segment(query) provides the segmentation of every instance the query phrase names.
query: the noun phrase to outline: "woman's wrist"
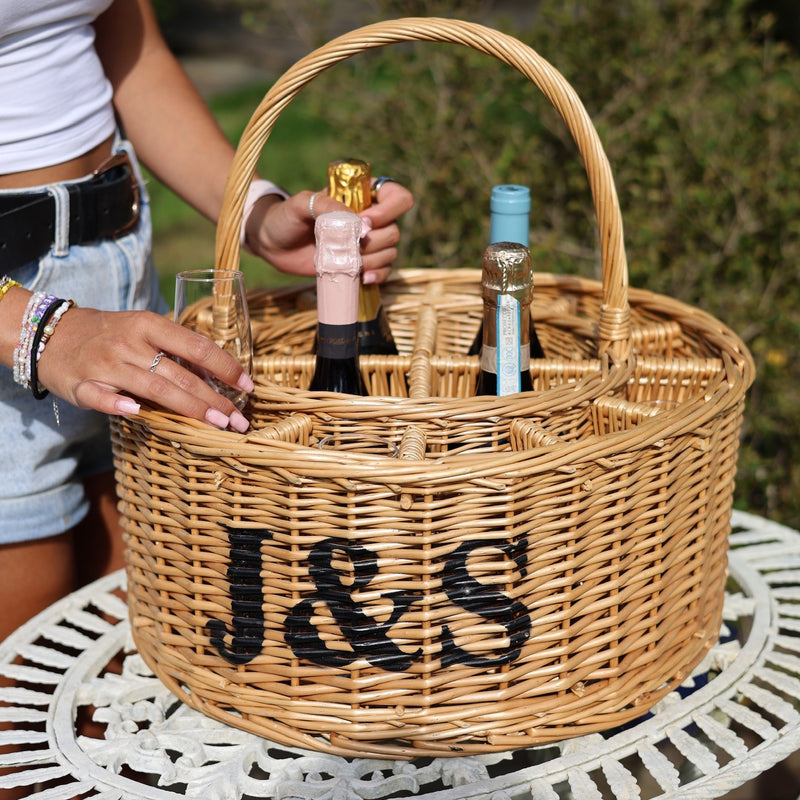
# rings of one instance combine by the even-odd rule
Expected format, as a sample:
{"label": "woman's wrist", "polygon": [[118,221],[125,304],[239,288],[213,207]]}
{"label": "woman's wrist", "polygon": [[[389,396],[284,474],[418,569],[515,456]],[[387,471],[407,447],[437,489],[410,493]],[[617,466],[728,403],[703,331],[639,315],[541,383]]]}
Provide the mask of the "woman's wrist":
{"label": "woman's wrist", "polygon": [[47,390],[39,386],[37,370],[39,358],[64,313],[74,306],[74,301],[61,298],[43,291],[37,291],[30,295],[23,317],[17,342],[13,354],[13,376],[16,383],[24,387],[31,389],[35,398],[42,399],[46,396]]}
{"label": "woman's wrist", "polygon": [[[284,189],[269,181],[262,179],[257,179],[252,181],[247,194],[243,211],[242,222],[240,233],[240,246],[248,252],[258,254],[258,232],[260,228],[260,224],[267,207],[266,202],[260,203],[265,198],[272,198],[270,204],[285,200],[290,196]],[[253,215],[256,204],[264,207],[264,213]]]}
{"label": "woman's wrist", "polygon": [[0,363],[8,367],[13,367],[13,354],[19,339],[20,329],[26,306],[32,293],[23,287],[19,286],[13,286],[8,288],[4,294],[0,311]]}

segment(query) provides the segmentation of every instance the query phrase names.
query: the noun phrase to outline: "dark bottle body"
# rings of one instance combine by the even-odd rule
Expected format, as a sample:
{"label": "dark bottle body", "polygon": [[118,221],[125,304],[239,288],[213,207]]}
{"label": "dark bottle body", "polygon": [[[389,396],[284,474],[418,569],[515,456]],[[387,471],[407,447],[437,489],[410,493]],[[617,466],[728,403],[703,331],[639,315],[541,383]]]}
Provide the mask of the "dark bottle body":
{"label": "dark bottle body", "polygon": [[317,339],[317,347],[315,371],[309,386],[310,391],[327,391],[365,396],[369,394],[359,366],[357,324],[354,322],[346,325],[329,325],[318,322]]}
{"label": "dark bottle body", "polygon": [[[379,287],[374,284],[366,285],[362,283],[359,288],[358,328],[359,352],[363,355],[397,355],[398,351],[383,307]],[[348,158],[331,162],[328,166],[328,194],[348,206],[357,214],[371,205],[371,168],[369,163],[359,159]]]}
{"label": "dark bottle body", "polygon": [[476,395],[504,395],[533,390],[530,369],[529,319],[532,289],[530,257],[528,248],[518,243],[500,242],[489,245],[483,256],[482,289],[484,308],[482,331],[483,339],[480,354],[481,369],[476,384]]}
{"label": "dark bottle body", "polygon": [[361,222],[356,214],[345,211],[335,211],[319,215],[315,224],[316,246],[314,263],[317,277],[317,302],[318,316],[315,371],[309,386],[310,391],[327,391],[367,396],[368,391],[360,369],[357,329],[358,298],[361,270],[361,259],[359,241]]}
{"label": "dark bottle body", "polygon": [[[513,242],[529,247],[529,230],[530,192],[528,187],[515,184],[502,184],[493,187],[490,199],[490,227],[489,244],[500,242]],[[545,357],[532,318],[529,318],[529,335],[530,357],[536,359]],[[480,353],[483,341],[483,321],[467,354],[476,356]]]}

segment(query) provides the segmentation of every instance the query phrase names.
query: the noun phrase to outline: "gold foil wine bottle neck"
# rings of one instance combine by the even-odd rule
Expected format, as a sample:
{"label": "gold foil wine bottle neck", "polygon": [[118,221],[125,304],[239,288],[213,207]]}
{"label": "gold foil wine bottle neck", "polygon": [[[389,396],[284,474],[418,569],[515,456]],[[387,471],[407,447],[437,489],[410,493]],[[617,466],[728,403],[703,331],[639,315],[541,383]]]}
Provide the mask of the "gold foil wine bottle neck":
{"label": "gold foil wine bottle neck", "polygon": [[332,161],[328,166],[328,195],[343,203],[356,213],[359,213],[371,205],[370,187],[371,183],[371,167],[368,162],[358,159],[349,158]]}

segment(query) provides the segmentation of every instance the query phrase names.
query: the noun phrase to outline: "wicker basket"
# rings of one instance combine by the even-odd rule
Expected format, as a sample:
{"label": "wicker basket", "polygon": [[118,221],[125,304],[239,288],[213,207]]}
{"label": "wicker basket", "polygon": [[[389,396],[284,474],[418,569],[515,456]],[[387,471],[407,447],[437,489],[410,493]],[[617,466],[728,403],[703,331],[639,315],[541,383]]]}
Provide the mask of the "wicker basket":
{"label": "wicker basket", "polygon": [[307,286],[249,295],[257,353],[251,432],[240,436],[153,409],[112,422],[118,489],[126,533],[130,613],[135,641],[145,661],[178,697],[209,715],[281,743],[348,755],[398,758],[479,753],[527,746],[609,728],[635,718],[687,676],[717,636],[721,616],[732,493],[745,392],[753,378],[752,360],[739,338],[711,316],[669,298],[628,288],[621,219],[608,163],[582,105],[564,79],[534,52],[514,39],[476,24],[429,18],[379,23],[340,37],[301,60],[275,84],[256,111],[239,145],[218,230],[218,265],[227,269],[238,266],[238,232],[246,186],[280,110],[319,72],[357,52],[397,41],[457,42],[497,57],[525,74],[559,109],[586,163],[602,240],[602,281],[537,274],[534,313],[547,358],[533,362],[534,391],[506,398],[472,397],[478,358],[463,356],[480,322],[479,270],[402,270],[384,287],[384,303],[401,355],[361,359],[372,396],[361,398],[308,391],[315,312]]}

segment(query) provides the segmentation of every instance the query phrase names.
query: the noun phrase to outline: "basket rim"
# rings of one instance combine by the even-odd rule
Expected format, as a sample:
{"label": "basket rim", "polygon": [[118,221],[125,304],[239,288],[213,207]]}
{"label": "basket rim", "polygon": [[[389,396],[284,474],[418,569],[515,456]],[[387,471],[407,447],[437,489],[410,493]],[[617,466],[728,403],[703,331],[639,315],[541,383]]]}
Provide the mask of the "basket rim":
{"label": "basket rim", "polygon": [[[198,421],[143,405],[138,416],[125,418],[128,424],[149,429],[149,434],[168,440],[172,446],[192,455],[221,457],[235,469],[237,464],[246,471],[246,464],[296,472],[302,457],[302,475],[310,480],[329,476],[331,467],[347,464],[347,472],[341,480],[398,485],[413,484],[419,480],[419,463],[425,463],[426,481],[469,480],[479,482],[507,482],[515,478],[514,467],[524,467],[526,475],[538,472],[569,471],[575,459],[575,443],[570,441],[528,449],[499,451],[475,450],[471,452],[449,454],[443,458],[407,459],[353,451],[339,452],[321,450],[311,445],[258,438],[258,432],[243,434],[211,428]],[[721,372],[712,391],[697,395],[676,407],[641,422],[633,428],[588,436],[579,442],[581,460],[613,463],[620,457],[631,459],[631,454],[702,427],[734,406],[744,393],[744,380],[741,376],[732,384]],[[387,473],[375,473],[376,464],[391,467]]]}
{"label": "basket rim", "polygon": [[[532,399],[546,395],[553,408],[582,401],[587,396],[592,396],[591,389],[610,390],[619,386],[633,373],[636,364],[647,363],[648,358],[631,353],[625,364],[617,364],[607,359],[597,360],[597,373],[584,378],[579,382],[541,392],[523,392],[502,398],[495,397],[445,398],[436,397],[411,399],[407,397],[381,396],[356,397],[324,392],[314,392],[268,383],[259,384],[272,399],[286,401],[288,410],[293,402],[301,398],[305,407],[313,406],[321,410],[345,396],[349,407],[363,414],[389,406],[410,415],[416,410],[425,414],[444,409],[455,415],[461,410],[480,411],[501,415],[513,415],[516,409],[523,409]],[[729,383],[741,384],[742,394],[749,388],[755,378],[755,365],[751,353],[741,338],[723,322],[706,311],[674,298],[646,289],[628,287],[631,308],[650,309],[679,322],[682,327],[699,333],[727,357],[723,364]],[[587,294],[600,292],[603,285],[599,281],[569,274],[535,273],[536,285],[544,288],[577,291]],[[400,268],[393,273],[385,284],[393,289],[421,278],[430,278],[434,273],[429,269]],[[472,268],[436,270],[435,274],[440,281],[479,279],[479,270]],[[289,356],[256,355],[256,361],[298,358]],[[561,359],[559,363],[589,365],[588,359]],[[281,287],[280,296],[291,294],[291,287]],[[395,303],[390,293],[386,305],[390,309]],[[294,291],[303,291],[305,284],[297,284]],[[603,381],[601,386],[585,386]]]}
{"label": "basket rim", "polygon": [[[755,375],[755,363],[751,353],[741,337],[723,321],[703,309],[678,299],[644,287],[628,286],[627,293],[631,307],[659,310],[685,325],[711,337],[721,348],[727,351],[745,378],[747,389],[751,385]],[[388,290],[383,303],[388,309],[410,301],[397,301],[393,294],[403,283],[411,285],[417,280],[425,279],[432,283],[431,276],[442,282],[450,281],[473,280],[478,287],[480,280],[480,269],[475,267],[464,267],[435,270],[427,268],[402,267],[394,270],[382,285]],[[603,287],[602,282],[596,279],[568,273],[533,272],[534,288],[554,289],[587,295],[601,295]],[[268,297],[278,300],[313,288],[313,283],[299,281],[299,283],[272,288],[259,288],[247,291],[256,308],[259,299]],[[447,295],[435,300],[437,306],[448,305]]]}
{"label": "basket rim", "polygon": [[[670,297],[646,289],[630,288],[631,304],[669,311],[669,315],[713,342],[721,352],[722,369],[709,389],[626,430],[595,434],[581,440],[581,453],[602,458],[633,448],[647,447],[707,423],[740,401],[756,376],[752,356],[742,340],[726,325],[707,312]],[[401,414],[406,425],[445,415],[485,413],[511,418],[529,413],[532,399],[541,400],[550,407],[566,410],[611,393],[631,377],[637,365],[648,365],[653,357],[632,355],[624,365],[598,363],[598,372],[572,384],[541,391],[525,392],[503,398],[417,398],[386,396],[359,397],[326,392],[313,392],[264,382],[259,384],[262,399],[279,405],[288,415],[306,412],[330,414],[334,404],[345,404],[349,419],[366,418],[381,412]],[[217,453],[234,460],[263,462],[267,456],[271,462],[293,471],[299,454],[314,456],[303,460],[326,470],[346,460],[351,478],[375,480],[374,464],[392,462],[391,477],[385,481],[399,484],[411,479],[418,461],[409,459],[401,469],[402,460],[380,455],[349,451],[346,456],[326,453],[298,443],[259,438],[257,429],[244,434],[219,430],[190,418],[143,404],[137,418],[127,417],[131,424],[147,427],[153,435],[164,437],[182,449],[195,454]],[[552,467],[554,457],[563,458],[565,466],[574,450],[572,441],[524,450],[491,452],[492,474],[509,475],[515,464],[540,459],[542,470]],[[474,479],[489,478],[486,470],[487,450],[449,454],[442,459],[425,458],[426,470],[440,480],[480,468]],[[600,282],[577,276],[540,273],[544,284],[598,291]],[[389,279],[396,284],[430,275],[432,270],[400,269]],[[437,272],[441,278],[461,279],[474,276],[476,269],[462,268]],[[277,288],[275,297],[285,296],[305,288],[303,284]],[[700,361],[680,358],[671,361],[689,366]],[[564,364],[588,362],[562,360]]]}

